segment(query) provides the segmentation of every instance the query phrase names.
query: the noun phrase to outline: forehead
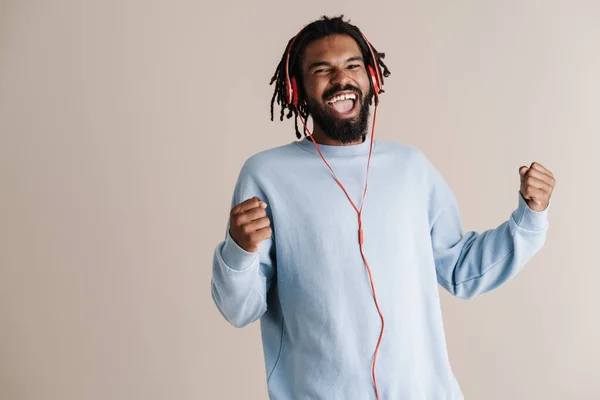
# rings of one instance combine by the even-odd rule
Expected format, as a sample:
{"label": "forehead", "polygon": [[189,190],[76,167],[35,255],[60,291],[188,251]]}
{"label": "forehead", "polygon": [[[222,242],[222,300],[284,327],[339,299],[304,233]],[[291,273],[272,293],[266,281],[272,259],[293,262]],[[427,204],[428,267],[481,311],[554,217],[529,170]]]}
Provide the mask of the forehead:
{"label": "forehead", "polygon": [[306,46],[304,54],[304,66],[309,65],[314,62],[330,62],[343,61],[351,57],[358,56],[362,57],[362,54],[358,45],[354,39],[347,35],[335,34],[316,40]]}

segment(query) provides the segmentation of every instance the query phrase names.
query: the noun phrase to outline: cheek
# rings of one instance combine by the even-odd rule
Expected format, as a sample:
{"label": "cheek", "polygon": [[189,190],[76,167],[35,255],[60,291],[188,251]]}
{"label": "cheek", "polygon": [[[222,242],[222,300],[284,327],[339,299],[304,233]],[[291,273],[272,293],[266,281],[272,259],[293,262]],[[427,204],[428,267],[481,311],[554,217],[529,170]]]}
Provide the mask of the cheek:
{"label": "cheek", "polygon": [[363,76],[361,76],[360,82],[360,86],[364,96],[365,96],[369,93],[370,87],[370,79],[366,74]]}
{"label": "cheek", "polygon": [[306,82],[305,87],[305,92],[308,97],[315,100],[320,101],[322,100],[322,96],[325,90],[325,85],[317,81],[314,81],[310,82]]}

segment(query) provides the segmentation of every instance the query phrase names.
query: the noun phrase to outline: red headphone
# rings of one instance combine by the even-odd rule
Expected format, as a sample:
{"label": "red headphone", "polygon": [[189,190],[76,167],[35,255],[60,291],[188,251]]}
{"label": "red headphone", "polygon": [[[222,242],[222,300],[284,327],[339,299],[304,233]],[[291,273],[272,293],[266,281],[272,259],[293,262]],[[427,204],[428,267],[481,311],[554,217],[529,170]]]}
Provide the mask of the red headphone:
{"label": "red headphone", "polygon": [[[329,164],[323,156],[315,140],[312,141],[323,160],[332,173],[336,181],[346,195],[358,215],[358,238],[361,255],[365,263],[376,307],[382,323],[379,338],[375,350],[371,370],[375,393],[377,400],[380,400],[375,373],[375,367],[378,353],[384,330],[384,318],[379,306],[376,295],[370,268],[366,259],[363,249],[364,238],[362,224],[362,214],[365,196],[367,189],[368,175],[371,155],[373,147],[375,124],[379,100],[378,95],[384,92],[382,88],[383,84],[374,50],[372,46],[362,32],[361,34],[367,44],[372,59],[372,63],[367,63],[369,76],[374,89],[375,103],[372,128],[370,150],[367,165],[366,180],[360,210],[355,204]],[[299,101],[298,96],[298,89],[295,77],[291,76],[289,68],[289,61],[292,47],[297,37],[304,30],[301,30],[297,35],[293,37],[287,50],[285,70],[286,94],[287,103],[293,105],[297,109]],[[300,120],[304,126],[305,130],[310,133],[302,116],[298,113]]]}
{"label": "red headphone", "polygon": [[[296,39],[304,29],[302,29],[297,35],[293,37],[287,50],[285,70],[286,96],[287,103],[292,105],[297,108],[298,106],[298,93],[299,93],[295,77],[290,75],[289,63],[291,52],[291,50]],[[375,104],[378,104],[379,100],[378,95],[383,92],[383,81],[382,79],[373,47],[361,31],[361,34],[366,43],[370,53],[372,63],[367,63],[368,71],[374,90],[375,100]]]}

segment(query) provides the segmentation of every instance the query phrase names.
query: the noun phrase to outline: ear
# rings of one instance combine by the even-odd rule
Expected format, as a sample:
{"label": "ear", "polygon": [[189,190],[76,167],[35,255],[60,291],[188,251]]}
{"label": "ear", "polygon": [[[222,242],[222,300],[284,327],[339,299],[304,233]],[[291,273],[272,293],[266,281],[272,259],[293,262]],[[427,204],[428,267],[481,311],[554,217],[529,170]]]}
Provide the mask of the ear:
{"label": "ear", "polygon": [[381,90],[381,86],[379,81],[378,80],[376,72],[373,67],[372,65],[368,65],[368,68],[370,77],[373,84],[375,95],[379,94]]}

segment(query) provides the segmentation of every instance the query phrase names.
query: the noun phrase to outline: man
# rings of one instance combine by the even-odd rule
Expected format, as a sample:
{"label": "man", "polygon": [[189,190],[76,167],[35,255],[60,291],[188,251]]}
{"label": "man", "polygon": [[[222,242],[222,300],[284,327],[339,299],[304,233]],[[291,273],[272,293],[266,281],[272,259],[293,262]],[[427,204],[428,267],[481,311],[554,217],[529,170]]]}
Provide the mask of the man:
{"label": "man", "polygon": [[[385,54],[377,52],[356,27],[340,18],[323,18],[306,26],[297,36],[290,40],[271,83],[277,83],[271,103],[272,118],[275,99],[281,106],[281,118],[295,116],[296,136],[300,138],[298,119],[303,123],[312,115],[314,133],[307,135],[308,128],[303,126],[304,139],[250,156],[243,166],[235,186],[225,238],[215,249],[213,263],[212,296],[221,314],[233,325],[240,328],[260,318],[269,397],[278,400],[305,399],[464,399],[448,361],[437,283],[457,297],[469,299],[497,288],[513,277],[544,244],[548,226],[547,213],[555,181],[552,173],[537,162],[519,168],[520,182],[518,205],[506,221],[494,229],[464,234],[456,200],[444,178],[422,152],[410,145],[379,140],[369,143],[367,129],[370,106],[381,91],[375,78],[391,74],[382,60]],[[372,156],[373,165],[368,176],[364,171]],[[362,197],[360,209],[353,202]],[[367,176],[369,195],[365,197]]]}

